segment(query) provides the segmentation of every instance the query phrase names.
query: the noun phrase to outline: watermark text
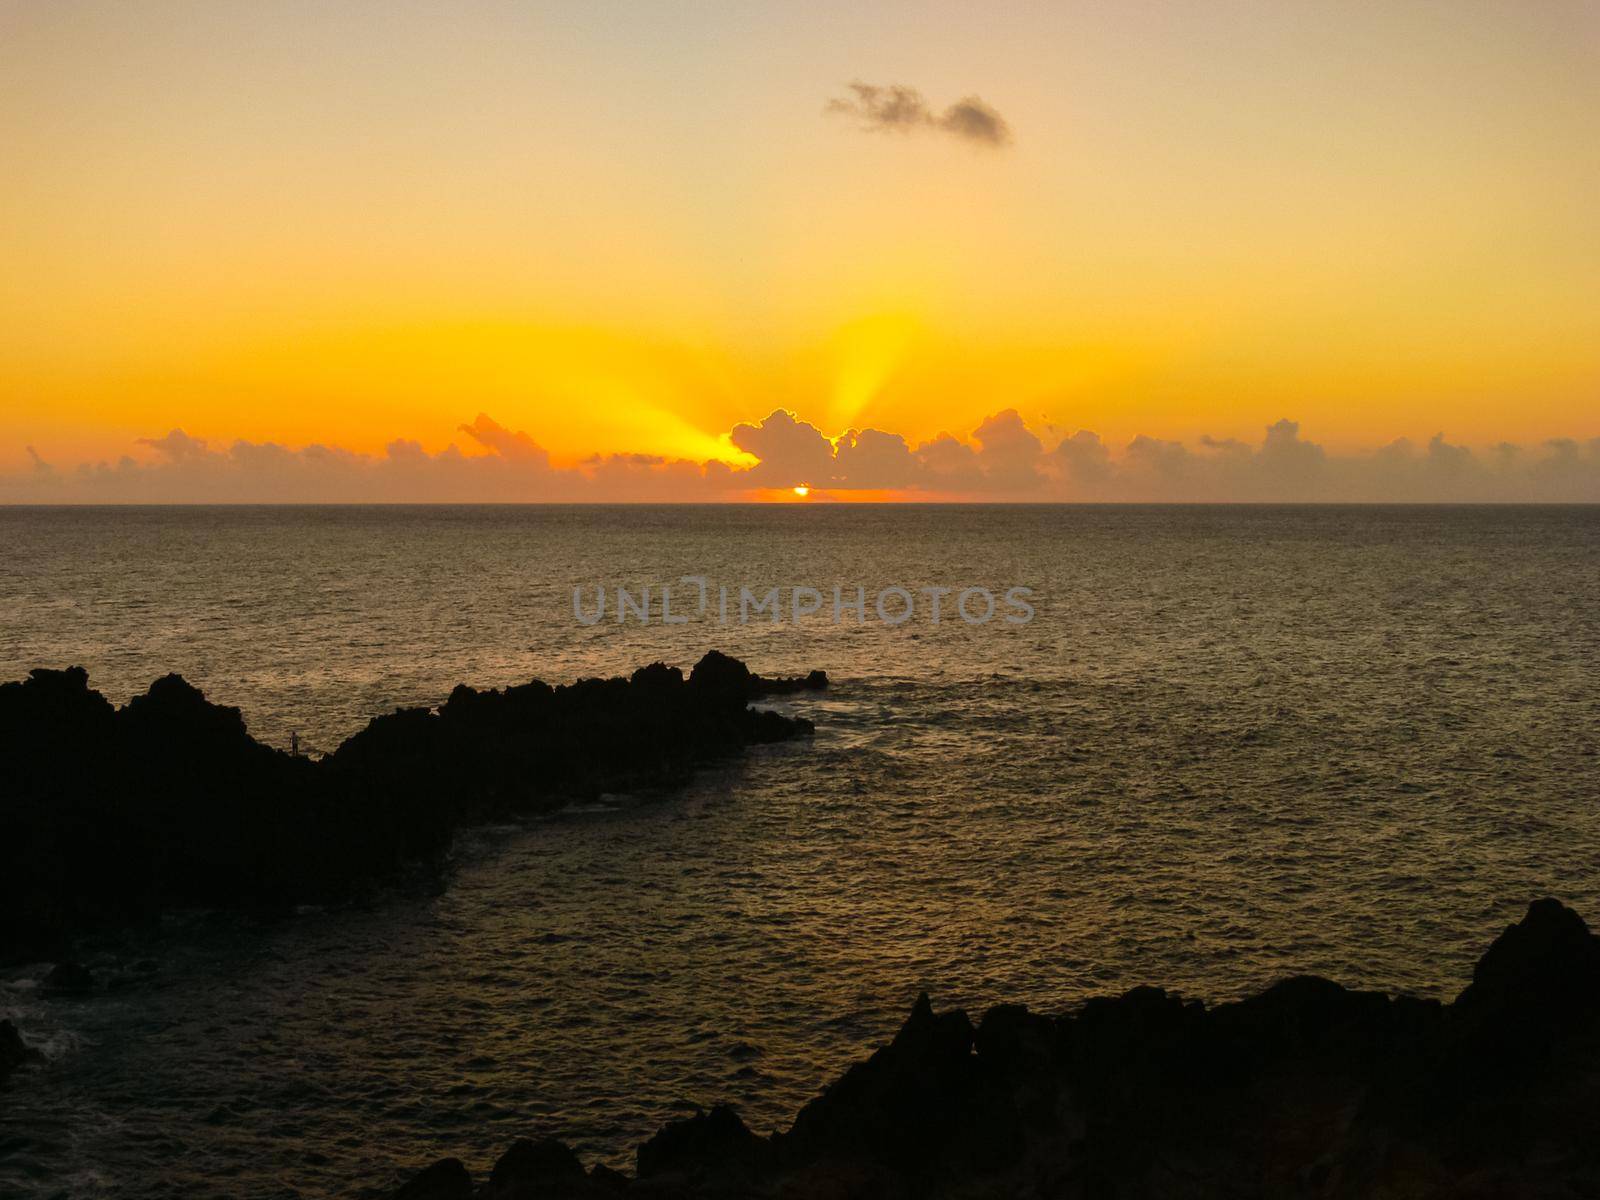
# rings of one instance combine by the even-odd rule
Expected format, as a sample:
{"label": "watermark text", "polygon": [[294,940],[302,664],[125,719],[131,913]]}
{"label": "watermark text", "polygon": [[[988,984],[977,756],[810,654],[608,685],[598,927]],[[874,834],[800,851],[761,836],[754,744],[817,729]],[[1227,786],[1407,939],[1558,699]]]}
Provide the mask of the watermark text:
{"label": "watermark text", "polygon": [[934,625],[955,621],[969,626],[1029,624],[1035,616],[1034,589],[1020,586],[1001,588],[950,585],[890,586],[877,589],[836,584],[827,589],[807,585],[763,586],[712,584],[706,576],[686,575],[671,584],[577,586],[572,591],[572,613],[578,623],[589,627],[603,622],[677,625],[699,620],[723,625],[765,622],[797,624],[809,620],[896,626],[916,621]]}

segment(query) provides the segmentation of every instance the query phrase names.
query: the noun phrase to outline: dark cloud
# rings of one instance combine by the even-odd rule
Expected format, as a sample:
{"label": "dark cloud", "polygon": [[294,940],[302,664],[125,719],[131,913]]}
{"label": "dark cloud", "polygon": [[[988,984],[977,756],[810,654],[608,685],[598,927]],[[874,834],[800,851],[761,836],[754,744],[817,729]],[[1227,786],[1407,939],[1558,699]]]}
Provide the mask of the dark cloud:
{"label": "dark cloud", "polygon": [[835,483],[834,444],[816,427],[785,410],[776,410],[758,423],[738,423],[731,432],[730,439],[734,446],[761,461],[747,473],[752,482],[750,486],[786,488],[801,485],[824,487]]}
{"label": "dark cloud", "polygon": [[975,95],[964,97],[941,112],[935,112],[920,92],[904,85],[877,86],[857,81],[849,85],[851,96],[829,100],[824,112],[855,118],[866,131],[909,133],[921,131],[938,131],[975,144],[998,147],[1008,144],[1012,138],[1009,126],[996,110]]}
{"label": "dark cloud", "polygon": [[835,448],[835,476],[852,481],[852,486],[867,489],[892,489],[916,486],[922,469],[902,435],[871,429],[861,431],[849,430],[837,440]]}
{"label": "dark cloud", "polygon": [[933,123],[934,117],[926,101],[919,91],[901,85],[877,86],[857,81],[850,84],[851,98],[832,98],[825,107],[826,113],[856,117],[861,121],[864,128],[875,131],[909,132],[927,127]]}
{"label": "dark cloud", "polygon": [[983,474],[977,450],[971,445],[958,439],[947,432],[942,432],[936,438],[917,446],[916,457],[923,470],[925,483],[933,490],[956,493],[978,490],[983,485]]}
{"label": "dark cloud", "polygon": [[1012,139],[1009,126],[997,111],[976,95],[965,97],[950,106],[938,120],[939,127],[945,131],[967,140],[998,147],[1006,144]]}

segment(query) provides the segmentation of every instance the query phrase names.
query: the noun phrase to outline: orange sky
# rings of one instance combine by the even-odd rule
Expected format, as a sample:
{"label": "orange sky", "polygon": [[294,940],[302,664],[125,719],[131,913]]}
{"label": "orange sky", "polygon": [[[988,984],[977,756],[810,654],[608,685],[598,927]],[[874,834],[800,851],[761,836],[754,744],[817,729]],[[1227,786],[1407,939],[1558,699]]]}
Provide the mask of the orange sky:
{"label": "orange sky", "polygon": [[[1136,436],[1248,438],[1287,416],[1335,452],[1446,433],[1469,446],[1600,435],[1600,19],[1593,4],[1106,3],[1008,5],[1004,20],[972,5],[708,3],[683,11],[614,3],[495,5],[8,4],[0,13],[0,473],[29,467],[28,445],[55,464],[151,454],[137,442],[179,428],[213,442],[323,443],[371,453],[402,436],[438,452],[480,411],[531,436],[564,466],[599,451],[750,463],[727,438],[734,426],[785,407],[832,436],[852,427],[890,429],[914,445],[1012,407],[1047,444],[1083,428],[1120,447]],[[910,85],[927,97],[928,121],[870,130],[871,115],[823,112],[852,79]],[[940,124],[947,105],[974,94],[1004,118],[1010,141],[985,145]]]}

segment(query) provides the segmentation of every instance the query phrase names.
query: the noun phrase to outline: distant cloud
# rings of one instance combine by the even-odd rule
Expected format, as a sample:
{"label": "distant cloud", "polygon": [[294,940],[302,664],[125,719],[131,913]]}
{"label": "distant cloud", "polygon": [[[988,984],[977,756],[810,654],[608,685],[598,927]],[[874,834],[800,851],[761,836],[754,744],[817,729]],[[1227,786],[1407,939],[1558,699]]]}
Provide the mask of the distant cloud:
{"label": "distant cloud", "polygon": [[541,447],[526,433],[510,431],[501,426],[486,414],[480,412],[473,423],[460,425],[458,431],[466,434],[485,448],[491,450],[507,459],[545,467],[549,466],[549,453]]}
{"label": "distant cloud", "polygon": [[1038,467],[1043,447],[1038,437],[1026,427],[1019,413],[1014,409],[1008,409],[984,419],[973,433],[973,440],[978,443],[985,477],[997,490],[1031,490],[1042,482]]}
{"label": "distant cloud", "polygon": [[734,446],[761,461],[747,473],[754,487],[790,487],[802,484],[818,487],[833,486],[837,481],[834,461],[835,446],[817,427],[798,419],[790,412],[778,410],[756,424],[740,423],[730,432],[730,440]]}
{"label": "distant cloud", "polygon": [[878,86],[856,81],[849,85],[851,96],[831,99],[824,112],[855,118],[866,131],[908,133],[920,131],[940,131],[969,142],[999,148],[1012,140],[1009,126],[995,109],[973,94],[952,104],[941,113],[936,113],[918,90],[901,85]]}
{"label": "distant cloud", "polygon": [[173,462],[198,461],[205,457],[207,443],[202,439],[192,438],[181,429],[174,429],[163,437],[155,439],[149,438],[137,439],[136,444],[151,447]]}
{"label": "distant cloud", "polygon": [[240,502],[714,501],[808,485],[816,496],[890,490],[908,498],[1101,501],[1600,502],[1600,440],[1557,439],[1529,449],[1503,442],[1477,452],[1437,434],[1420,447],[1403,437],[1371,452],[1335,454],[1302,436],[1299,423],[1283,419],[1265,428],[1259,443],[1204,437],[1194,444],[1140,434],[1118,452],[1092,431],[1052,432],[1049,446],[1014,408],[995,412],[962,437],[947,432],[914,446],[900,433],[854,428],[832,437],[785,409],[731,429],[730,442],[757,460],[749,467],[633,453],[596,454],[569,466],[556,466],[532,434],[506,428],[485,413],[459,428],[482,453],[468,454],[453,444],[431,453],[414,440],[393,439],[379,455],[316,444],[293,448],[270,442],[235,441],[222,450],[179,429],[137,442],[143,455],[64,469],[50,465],[33,446],[15,474],[0,475],[0,502]]}
{"label": "distant cloud", "polygon": [[1095,432],[1081,430],[1059,442],[1053,454],[1054,465],[1067,485],[1085,493],[1096,491],[1112,476],[1114,470],[1109,449]]}
{"label": "distant cloud", "polygon": [[837,476],[852,481],[853,486],[865,489],[894,489],[911,487],[925,481],[923,464],[914,456],[907,442],[901,435],[872,429],[862,431],[848,430],[836,441],[834,457]]}

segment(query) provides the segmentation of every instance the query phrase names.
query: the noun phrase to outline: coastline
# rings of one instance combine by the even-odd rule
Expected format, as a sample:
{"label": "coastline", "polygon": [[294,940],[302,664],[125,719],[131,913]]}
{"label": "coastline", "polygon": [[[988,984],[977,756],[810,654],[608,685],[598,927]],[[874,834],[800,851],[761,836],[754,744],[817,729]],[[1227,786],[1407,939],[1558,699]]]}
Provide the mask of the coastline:
{"label": "coastline", "polygon": [[924,994],[892,1041],[829,1085],[783,1132],[759,1138],[727,1106],[666,1125],[638,1149],[633,1177],[600,1165],[587,1169],[565,1145],[547,1138],[518,1140],[485,1176],[452,1157],[431,1164],[385,1195],[397,1200],[598,1200],[602,1197],[822,1200],[876,1197],[1345,1197],[1580,1196],[1600,1185],[1600,1084],[1600,941],[1571,908],[1543,898],[1485,950],[1467,987],[1450,1003],[1354,990],[1315,976],[1294,977],[1246,1000],[1209,1006],[1150,986],[1090,1001],[1074,1014],[1051,1018],[1011,1004],[990,1008],[975,1025],[963,1011],[936,1013]]}
{"label": "coastline", "polygon": [[755,745],[808,736],[811,722],[748,706],[760,696],[826,688],[826,674],[770,679],[753,674],[738,660],[711,650],[689,674],[657,662],[623,678],[585,680],[554,687],[537,680],[501,691],[458,685],[438,708],[404,708],[374,719],[330,754],[316,760],[263,745],[249,735],[239,709],[215,704],[177,675],[167,675],[118,710],[91,688],[82,668],[32,671],[25,681],[0,685],[0,754],[8,803],[0,817],[0,964],[62,957],[78,935],[137,924],[175,907],[263,909],[341,902],[365,890],[436,872],[460,827],[546,812],[611,791],[679,786],[700,766]]}

